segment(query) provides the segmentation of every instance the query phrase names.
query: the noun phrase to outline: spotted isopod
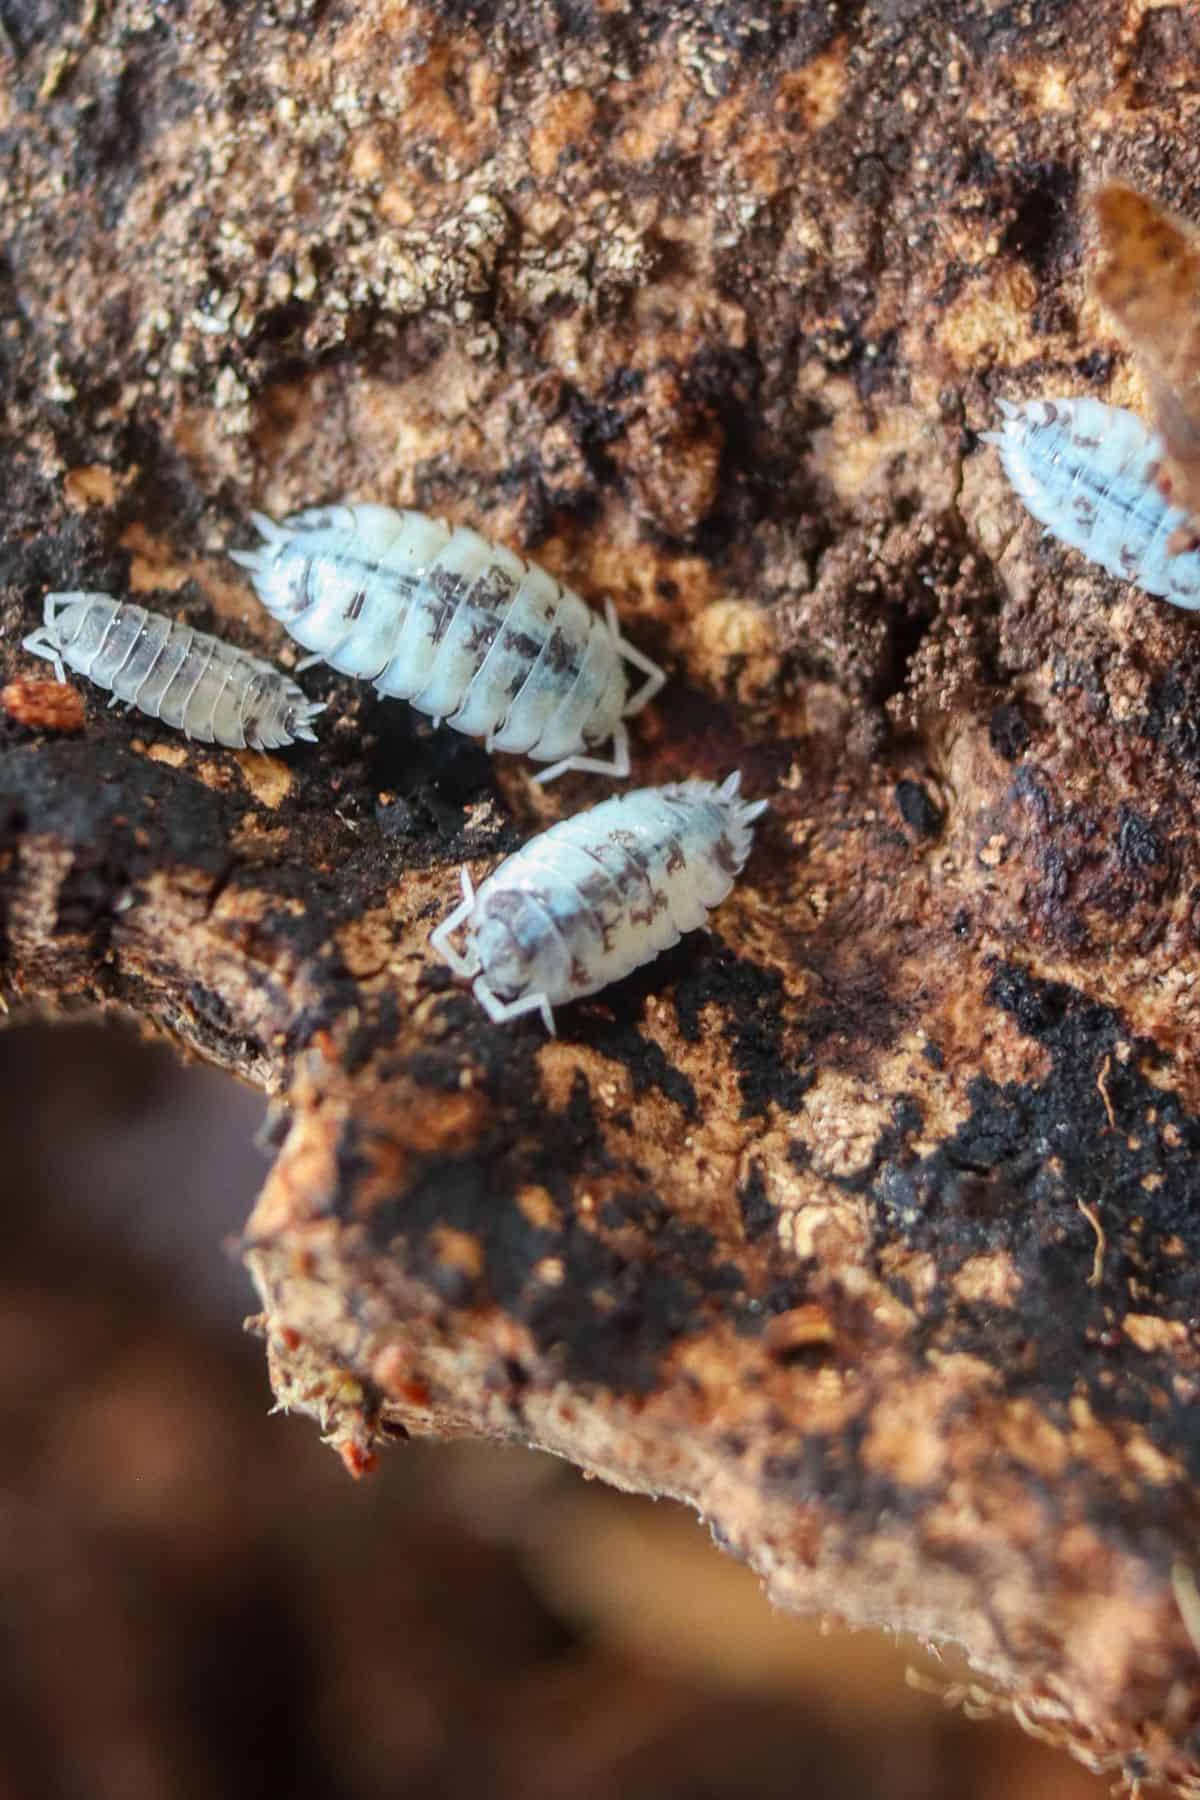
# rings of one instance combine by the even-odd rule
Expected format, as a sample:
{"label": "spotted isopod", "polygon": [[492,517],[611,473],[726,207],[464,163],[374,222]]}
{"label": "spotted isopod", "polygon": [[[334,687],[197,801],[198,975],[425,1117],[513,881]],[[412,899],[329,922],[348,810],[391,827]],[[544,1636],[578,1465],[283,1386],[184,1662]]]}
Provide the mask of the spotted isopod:
{"label": "spotted isopod", "polygon": [[[431,945],[457,974],[473,980],[473,993],[492,1019],[500,1023],[538,1009],[550,1034],[554,1034],[552,1007],[589,995],[630,973],[706,922],[708,913],[726,897],[751,850],[753,822],[768,804],[739,798],[740,773],[733,773],[721,786],[698,778],[617,797],[558,822],[505,860],[475,891],[465,866],[461,873],[463,900],[431,935]],[[465,924],[465,950],[457,950],[449,940]]]}
{"label": "spotted isopod", "polygon": [[1078,550],[1112,574],[1189,610],[1200,607],[1200,552],[1169,553],[1168,544],[1175,532],[1186,525],[1186,514],[1165,502],[1154,482],[1163,452],[1162,441],[1131,412],[1086,397],[1000,405],[1006,419],[1001,430],[982,435],[997,446],[1007,475],[1024,504],[1055,538]]}
{"label": "spotted isopod", "polygon": [[[264,541],[255,551],[234,551],[233,558],[249,571],[261,601],[299,643],[340,672],[371,681],[380,695],[402,698],[430,717],[499,749],[554,764],[535,778],[544,783],[571,769],[624,777],[630,772],[627,719],[647,703],[666,677],[656,664],[623,639],[611,600],[602,619],[568,586],[466,527],[453,527],[416,512],[358,503],[305,510],[277,523],[259,514],[251,515]],[[623,663],[629,663],[647,678],[630,698]],[[613,745],[609,761],[586,753],[608,740]]]}
{"label": "spotted isopod", "polygon": [[298,685],[269,662],[188,625],[101,593],[69,592],[46,595],[43,624],[24,639],[23,648],[52,663],[61,682],[66,665],[111,694],[110,707],[122,701],[200,741],[236,748],[276,749],[299,739],[316,741],[310,722],[324,707],[308,700]]}

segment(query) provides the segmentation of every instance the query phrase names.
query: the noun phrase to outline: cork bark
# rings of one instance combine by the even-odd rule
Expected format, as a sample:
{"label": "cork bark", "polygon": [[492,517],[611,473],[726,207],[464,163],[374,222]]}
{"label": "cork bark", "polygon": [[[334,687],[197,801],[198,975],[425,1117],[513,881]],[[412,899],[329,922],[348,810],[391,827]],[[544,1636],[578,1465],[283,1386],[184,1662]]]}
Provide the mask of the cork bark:
{"label": "cork bark", "polygon": [[24,698],[0,711],[0,914],[9,1005],[117,1008],[278,1096],[278,1153],[244,1239],[278,1397],[313,1414],[356,1470],[391,1436],[481,1434],[548,1446],[615,1483],[689,1500],[784,1604],[953,1640],[1019,1715],[1118,1777],[1200,1793],[1197,1621],[1200,1044],[1200,636],[1194,623],[1039,538],[981,439],[1001,397],[1087,393],[1143,408],[1138,378],[1089,289],[1083,197],[1113,176],[1200,220],[1200,36],[1189,9],[1118,0],[764,6],[444,0],[439,5],[10,0],[0,7],[1,679],[46,675],[19,650],[49,588],[107,588],[290,659],[225,550],[251,541],[245,515],[350,495],[430,510],[531,554],[595,602],[611,593],[629,633],[672,677],[634,734],[637,783],[742,770],[747,794],[772,800],[747,872],[713,924],[632,979],[562,1013],[554,1043],[534,1020],[494,1029],[426,949],[466,861],[477,875],[546,823],[603,796],[586,777],[537,790],[529,770],[324,670],[303,677],[326,711],[319,746],[272,757],[202,748],[78,685],[86,718]]}

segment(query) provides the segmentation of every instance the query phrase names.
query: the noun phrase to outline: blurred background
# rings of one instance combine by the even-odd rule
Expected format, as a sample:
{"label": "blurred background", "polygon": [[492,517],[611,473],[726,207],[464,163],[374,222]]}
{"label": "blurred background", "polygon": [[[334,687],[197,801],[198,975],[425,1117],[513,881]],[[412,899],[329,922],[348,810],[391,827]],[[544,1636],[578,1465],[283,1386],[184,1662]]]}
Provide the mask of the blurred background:
{"label": "blurred background", "polygon": [[412,1444],[385,1450],[375,1476],[355,1485],[309,1421],[272,1415],[262,1345],[240,1330],[256,1296],[224,1243],[242,1227],[267,1166],[253,1140],[266,1108],[261,1096],[115,1027],[16,1028],[0,1036],[0,1125],[6,1197],[0,1278],[0,1800],[242,1800],[381,1800],[385,1796],[512,1800],[939,1800],[1098,1800],[1110,1786],[1004,1723],[971,1722],[904,1680],[907,1666],[939,1674],[913,1647],[867,1634],[834,1633],[771,1611],[751,1573],[718,1552],[691,1513],[608,1491],[547,1456],[488,1446]]}

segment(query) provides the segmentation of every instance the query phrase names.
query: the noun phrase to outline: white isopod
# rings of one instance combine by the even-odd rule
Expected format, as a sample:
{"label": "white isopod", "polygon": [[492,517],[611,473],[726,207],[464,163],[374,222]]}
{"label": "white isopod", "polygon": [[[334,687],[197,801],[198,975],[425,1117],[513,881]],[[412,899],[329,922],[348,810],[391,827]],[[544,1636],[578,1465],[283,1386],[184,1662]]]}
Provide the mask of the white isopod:
{"label": "white isopod", "polygon": [[99,592],[50,593],[45,600],[43,624],[24,639],[23,648],[54,664],[59,680],[65,679],[65,664],[112,695],[110,706],[122,701],[200,741],[236,748],[276,749],[299,739],[316,741],[310,722],[324,707],[307,699],[298,685],[269,662],[182,623]]}
{"label": "white isopod", "polygon": [[1186,524],[1185,514],[1165,501],[1154,482],[1163,453],[1162,441],[1131,412],[1085,397],[1000,405],[1006,419],[1001,430],[982,434],[998,446],[1003,466],[1019,497],[1050,534],[1084,554],[1112,574],[1187,609],[1200,608],[1200,552],[1169,553],[1168,546],[1174,532]]}
{"label": "white isopod", "polygon": [[[457,974],[473,980],[473,993],[492,1019],[500,1023],[538,1009],[549,1032],[554,1033],[552,1007],[586,996],[623,977],[676,943],[682,934],[705,924],[708,913],[726,897],[751,850],[753,822],[768,804],[739,799],[740,774],[734,773],[720,786],[701,779],[634,791],[558,822],[505,860],[475,892],[465,866],[461,874],[464,899],[431,935],[431,944]],[[466,924],[465,953],[451,946],[450,936]]]}
{"label": "white isopod", "polygon": [[[666,679],[661,669],[622,637],[611,601],[602,620],[576,593],[540,569],[471,530],[381,505],[348,504],[302,511],[278,524],[259,514],[251,515],[265,541],[256,551],[231,553],[250,573],[261,601],[297,641],[340,672],[371,681],[380,695],[402,698],[430,717],[499,749],[554,763],[536,778],[543,783],[571,769],[625,777],[630,770],[626,719],[643,707]],[[628,698],[624,660],[647,676],[639,691]],[[608,740],[613,744],[608,761],[584,753]]]}

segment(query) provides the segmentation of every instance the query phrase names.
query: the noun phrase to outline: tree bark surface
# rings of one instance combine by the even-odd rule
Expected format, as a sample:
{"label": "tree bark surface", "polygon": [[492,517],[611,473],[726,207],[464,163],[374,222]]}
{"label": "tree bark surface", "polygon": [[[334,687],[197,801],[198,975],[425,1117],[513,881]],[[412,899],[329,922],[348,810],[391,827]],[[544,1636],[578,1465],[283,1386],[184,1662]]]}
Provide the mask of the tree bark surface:
{"label": "tree bark surface", "polygon": [[980,437],[1001,398],[1085,392],[1140,407],[1136,378],[1089,293],[1084,194],[1112,174],[1200,219],[1200,41],[1189,9],[1114,0],[765,6],[445,0],[441,5],[10,0],[0,5],[0,360],[4,384],[0,676],[45,675],[19,648],[49,589],[107,588],[291,661],[225,549],[250,542],[245,515],[350,496],[424,508],[528,552],[595,602],[612,593],[632,639],[667,666],[671,683],[635,728],[635,783],[742,770],[747,794],[771,799],[750,864],[714,927],[558,1020],[495,1029],[426,947],[466,861],[477,876],[541,827],[605,794],[582,776],[540,791],[529,770],[323,669],[303,678],[328,705],[317,746],[273,757],[201,747],[86,688],[83,731],[43,730],[29,702],[0,712],[2,979],[10,1005],[115,1007],[279,1096],[278,1155],[245,1234],[277,1395],[316,1415],[354,1469],[389,1435],[479,1433],[547,1446],[618,1484],[689,1500],[784,1604],[953,1640],[1029,1721],[1114,1773],[1200,1793],[1197,1559],[1199,1458],[1200,635],[1194,622],[1039,538]]}

